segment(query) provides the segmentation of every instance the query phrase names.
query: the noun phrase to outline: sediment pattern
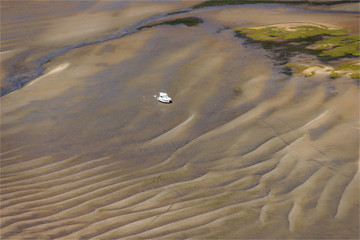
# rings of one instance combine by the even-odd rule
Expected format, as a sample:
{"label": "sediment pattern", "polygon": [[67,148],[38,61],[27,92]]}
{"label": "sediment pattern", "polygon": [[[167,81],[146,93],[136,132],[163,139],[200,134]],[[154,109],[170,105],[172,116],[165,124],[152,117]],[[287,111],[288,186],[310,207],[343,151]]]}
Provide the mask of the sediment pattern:
{"label": "sediment pattern", "polygon": [[[281,73],[267,51],[243,45],[244,40],[236,38],[231,28],[219,30],[215,20],[227,10],[215,11],[199,15],[205,19],[204,23],[194,28],[182,26],[163,26],[146,29],[124,37],[71,50],[55,58],[45,65],[44,74],[24,87],[1,98],[1,139],[1,239],[244,239],[299,238],[355,239],[359,233],[359,176],[358,172],[359,120],[358,84],[346,76],[335,79],[320,76],[307,78],[289,76]],[[158,103],[154,97],[159,91],[167,91],[174,102],[168,105]]]}

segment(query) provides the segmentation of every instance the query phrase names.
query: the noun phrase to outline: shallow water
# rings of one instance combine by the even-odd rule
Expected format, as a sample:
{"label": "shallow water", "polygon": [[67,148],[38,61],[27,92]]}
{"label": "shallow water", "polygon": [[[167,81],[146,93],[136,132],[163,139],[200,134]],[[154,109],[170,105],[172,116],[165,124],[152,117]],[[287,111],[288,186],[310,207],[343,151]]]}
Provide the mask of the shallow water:
{"label": "shallow water", "polygon": [[[293,13],[292,9],[258,7],[207,9],[189,14],[204,18],[204,24],[191,28],[183,26],[161,26],[143,30],[121,38],[76,48],[54,58],[44,66],[44,74],[23,87],[1,98],[1,210],[2,238],[78,239],[83,238],[117,239],[122,238],[147,239],[151,238],[172,239],[184,238],[209,239],[333,238],[338,239],[355,238],[359,235],[358,128],[359,118],[358,85],[346,77],[334,79],[320,76],[309,78],[284,75],[269,51],[244,43],[244,39],[237,38],[230,28],[252,23],[284,21],[297,21],[305,16],[307,20],[343,24],[358,24],[355,14],[342,14],[334,21],[333,14]],[[160,104],[153,96],[164,90],[173,98],[173,104]],[[128,18],[129,24],[137,22],[131,15],[122,14],[119,18]],[[100,14],[115,14],[105,7]],[[122,11],[140,6],[121,6]]]}

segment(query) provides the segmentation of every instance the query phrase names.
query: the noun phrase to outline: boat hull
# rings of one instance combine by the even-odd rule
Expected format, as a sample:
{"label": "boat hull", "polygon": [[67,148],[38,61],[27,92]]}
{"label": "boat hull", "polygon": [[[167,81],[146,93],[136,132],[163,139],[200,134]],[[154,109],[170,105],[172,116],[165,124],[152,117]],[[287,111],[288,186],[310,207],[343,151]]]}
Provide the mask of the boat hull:
{"label": "boat hull", "polygon": [[167,103],[167,104],[171,103],[171,98],[170,100],[157,98],[158,101],[162,103]]}

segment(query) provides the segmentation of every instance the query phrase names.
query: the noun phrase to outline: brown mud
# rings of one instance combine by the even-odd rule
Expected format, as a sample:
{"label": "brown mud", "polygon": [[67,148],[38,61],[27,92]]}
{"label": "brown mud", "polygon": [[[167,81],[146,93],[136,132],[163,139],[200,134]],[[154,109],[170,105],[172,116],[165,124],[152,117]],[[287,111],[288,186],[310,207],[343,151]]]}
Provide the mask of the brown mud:
{"label": "brown mud", "polygon": [[[289,6],[245,6],[207,9],[181,14],[202,18],[205,22],[194,27],[164,25],[142,30],[124,37],[76,48],[59,55],[44,65],[44,73],[19,89],[1,97],[1,238],[6,239],[273,239],[356,239],[359,235],[359,177],[358,170],[359,148],[359,86],[354,80],[345,76],[334,79],[322,76],[300,77],[282,74],[270,52],[244,43],[244,39],[237,38],[231,28],[283,22],[305,22],[325,23],[346,28],[355,33],[358,28],[358,14],[306,10],[296,11]],[[190,5],[188,1],[109,4],[112,2],[94,2],[85,6],[79,1],[65,9],[48,2],[49,16],[36,13],[37,5],[29,14],[35,21],[25,21],[19,12],[25,2],[16,2],[11,6],[2,3],[2,12],[9,11],[8,20],[1,23],[3,33],[14,34],[14,40],[2,41],[2,78],[7,75],[6,62],[33,49],[28,61],[61,47],[97,39],[119,27],[125,27],[155,14],[180,10]],[[160,91],[166,91],[173,100],[172,104],[161,104],[153,97]],[[32,34],[26,35],[25,28]],[[305,59],[312,57],[299,55]]]}

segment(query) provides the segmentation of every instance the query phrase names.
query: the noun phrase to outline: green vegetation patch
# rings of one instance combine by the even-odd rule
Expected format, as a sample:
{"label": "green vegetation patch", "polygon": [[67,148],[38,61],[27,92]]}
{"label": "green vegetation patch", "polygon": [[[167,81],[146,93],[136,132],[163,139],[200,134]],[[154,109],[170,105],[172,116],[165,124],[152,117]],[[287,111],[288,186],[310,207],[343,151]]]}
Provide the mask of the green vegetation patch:
{"label": "green vegetation patch", "polygon": [[356,79],[360,79],[360,73],[354,73],[349,75],[351,76],[349,77]]}
{"label": "green vegetation patch", "polygon": [[[193,6],[194,9],[206,7],[210,7],[228,5],[232,5],[247,4],[266,3],[275,3],[276,1],[258,0],[252,0],[248,1],[244,0],[208,0],[210,1],[205,1],[196,5]],[[305,2],[307,1],[302,1]]]}
{"label": "green vegetation patch", "polygon": [[320,72],[319,71],[323,74],[328,74],[330,77],[335,78],[339,76],[343,76],[346,75],[352,77],[350,78],[359,79],[360,77],[360,63],[356,62],[352,62],[348,63],[345,63],[338,66],[334,68],[317,64],[286,64],[285,67],[290,68],[293,72],[297,74],[301,74],[305,76],[311,76],[315,75]]}
{"label": "green vegetation patch", "polygon": [[248,37],[258,41],[272,41],[283,42],[291,40],[299,40],[321,35],[339,36],[347,34],[346,30],[341,28],[329,27],[324,25],[308,23],[289,23],[285,24],[279,24],[263,26],[259,26],[250,28],[239,28],[233,29],[236,31]]}
{"label": "green vegetation patch", "polygon": [[348,62],[350,63],[345,63],[340,65],[332,71],[332,72],[336,78],[339,75],[344,75],[348,74],[351,78],[358,79],[360,79],[360,63],[358,62]]}
{"label": "green vegetation patch", "polygon": [[345,28],[336,27],[313,23],[280,23],[282,24],[277,24],[244,28],[235,28],[234,31],[240,36],[244,36],[254,41],[263,43],[264,48],[266,46],[274,47],[274,44],[282,45],[282,50],[292,52],[296,51],[299,52],[305,52],[316,55],[320,57],[332,58],[336,58],[348,56],[360,56],[360,40],[359,35],[349,35]]}
{"label": "green vegetation patch", "polygon": [[309,66],[301,64],[286,64],[285,67],[293,69],[296,73],[301,73],[308,68],[309,68]]}
{"label": "green vegetation patch", "polygon": [[228,5],[252,4],[264,4],[279,3],[296,5],[297,4],[302,4],[321,5],[333,5],[340,4],[358,2],[355,0],[331,1],[321,1],[317,2],[306,0],[253,0],[208,0],[193,6],[194,9],[206,7],[210,7]]}
{"label": "green vegetation patch", "polygon": [[333,78],[335,78],[339,76],[339,73],[335,72],[336,71],[331,71],[330,76]]}
{"label": "green vegetation patch", "polygon": [[203,21],[201,18],[193,17],[188,17],[184,18],[180,18],[163,22],[160,23],[143,26],[137,29],[139,29],[140,30],[144,28],[150,28],[155,26],[164,25],[176,25],[183,24],[189,27],[192,27],[197,25],[201,23],[203,23]]}
{"label": "green vegetation patch", "polygon": [[335,70],[339,70],[354,71],[360,71],[360,63],[358,62],[351,62],[349,63],[345,63],[338,66]]}
{"label": "green vegetation patch", "polygon": [[346,35],[344,36],[329,36],[320,41],[319,41],[314,44],[310,45],[307,47],[308,49],[319,50],[323,50],[319,55],[319,56],[323,56],[338,57],[349,55],[358,56],[360,56],[360,51],[359,47],[360,41],[359,35]]}

